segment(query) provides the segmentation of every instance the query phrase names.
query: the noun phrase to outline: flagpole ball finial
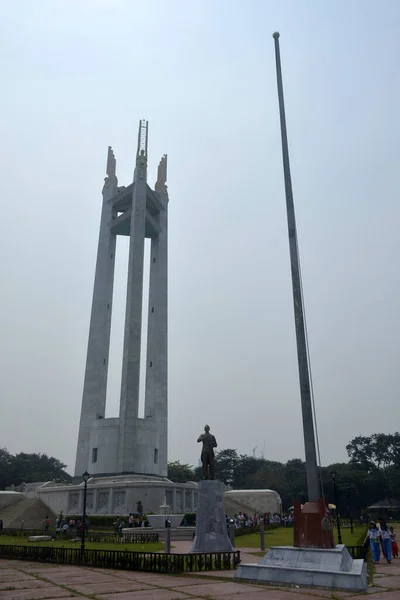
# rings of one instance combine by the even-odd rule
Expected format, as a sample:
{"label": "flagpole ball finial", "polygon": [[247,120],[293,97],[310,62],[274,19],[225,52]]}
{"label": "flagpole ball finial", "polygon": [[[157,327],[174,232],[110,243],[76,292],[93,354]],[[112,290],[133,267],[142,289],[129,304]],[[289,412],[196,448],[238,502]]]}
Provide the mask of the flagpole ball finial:
{"label": "flagpole ball finial", "polygon": [[280,36],[279,32],[274,32],[273,34],[273,38],[276,39],[278,39]]}

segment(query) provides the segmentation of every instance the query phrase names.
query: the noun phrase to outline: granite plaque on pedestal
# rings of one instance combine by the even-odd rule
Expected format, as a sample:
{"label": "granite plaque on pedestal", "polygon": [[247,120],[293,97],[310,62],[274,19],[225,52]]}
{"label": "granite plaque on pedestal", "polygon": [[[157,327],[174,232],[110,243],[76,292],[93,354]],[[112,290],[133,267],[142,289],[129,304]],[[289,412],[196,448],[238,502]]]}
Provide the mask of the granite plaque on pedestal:
{"label": "granite plaque on pedestal", "polygon": [[223,501],[223,492],[221,482],[214,480],[201,480],[198,487],[196,514],[196,531],[191,550],[191,552],[230,552],[234,550],[227,534],[226,518]]}

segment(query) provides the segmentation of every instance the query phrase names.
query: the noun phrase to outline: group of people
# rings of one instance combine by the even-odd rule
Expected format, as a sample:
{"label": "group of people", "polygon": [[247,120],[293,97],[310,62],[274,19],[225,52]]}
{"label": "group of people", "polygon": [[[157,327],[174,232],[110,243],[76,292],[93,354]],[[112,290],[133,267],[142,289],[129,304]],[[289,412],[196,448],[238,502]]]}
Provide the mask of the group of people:
{"label": "group of people", "polygon": [[[128,518],[128,522],[127,527],[130,528],[145,527],[149,526],[149,524],[145,516],[145,515],[136,514],[130,513]],[[122,519],[118,518],[113,524],[114,528],[114,532],[122,537],[122,529],[126,527],[125,523]]]}
{"label": "group of people", "polygon": [[[79,538],[82,534],[83,528],[85,529],[85,533],[87,533],[89,528],[89,523],[87,517],[84,524],[80,519],[75,522],[74,518],[68,519],[64,517],[60,514],[55,523],[55,536],[58,537],[62,536],[67,537],[73,537],[76,526],[76,534]],[[46,533],[50,526],[50,520],[48,516],[46,516],[44,529]]]}
{"label": "group of people", "polygon": [[130,528],[135,527],[145,527],[149,526],[149,524],[145,515],[141,514],[139,514],[129,513],[128,523],[128,527]]}
{"label": "group of people", "polygon": [[398,557],[398,545],[396,539],[396,534],[392,526],[388,527],[386,521],[380,517],[376,522],[370,520],[368,532],[365,541],[365,545],[369,542],[372,552],[373,560],[374,564],[379,564],[381,553],[381,548],[384,557],[390,565],[393,557]]}
{"label": "group of people", "polygon": [[[239,511],[239,513],[234,515],[233,519],[235,528],[237,529],[245,527],[257,527],[261,522],[268,526],[270,524],[277,523],[281,523],[281,518],[279,514],[263,513],[265,514],[259,515],[255,514],[251,516],[244,512]],[[228,527],[231,523],[230,519],[226,514],[226,520]]]}
{"label": "group of people", "polygon": [[294,524],[294,513],[292,512],[288,512],[290,513],[284,514],[282,515],[281,520],[281,525],[285,527],[292,527]]}

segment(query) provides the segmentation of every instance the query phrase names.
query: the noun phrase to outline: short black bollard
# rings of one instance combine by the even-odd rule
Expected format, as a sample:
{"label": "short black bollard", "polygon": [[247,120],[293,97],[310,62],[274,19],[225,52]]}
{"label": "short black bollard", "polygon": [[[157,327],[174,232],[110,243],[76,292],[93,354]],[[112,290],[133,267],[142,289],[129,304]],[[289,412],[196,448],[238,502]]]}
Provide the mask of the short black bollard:
{"label": "short black bollard", "polygon": [[264,520],[260,521],[260,547],[261,551],[265,551],[265,541],[264,524]]}
{"label": "short black bollard", "polygon": [[234,519],[231,518],[229,521],[229,535],[231,543],[233,548],[235,548],[235,524]]}
{"label": "short black bollard", "polygon": [[170,520],[166,519],[165,522],[165,553],[170,555],[171,551],[171,524]]}

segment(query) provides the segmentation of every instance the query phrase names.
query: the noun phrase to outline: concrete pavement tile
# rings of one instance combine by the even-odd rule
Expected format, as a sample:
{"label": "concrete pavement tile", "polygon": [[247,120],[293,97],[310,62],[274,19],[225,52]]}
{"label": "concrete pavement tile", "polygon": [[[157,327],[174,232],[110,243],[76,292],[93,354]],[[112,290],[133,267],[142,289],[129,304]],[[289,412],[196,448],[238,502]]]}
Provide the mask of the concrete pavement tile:
{"label": "concrete pavement tile", "polygon": [[78,575],[74,575],[69,577],[65,575],[52,576],[50,575],[46,576],[47,579],[52,582],[59,585],[75,585],[87,583],[113,583],[117,584],[120,580],[119,578],[113,577],[98,576],[90,572],[89,572]]}
{"label": "concrete pavement tile", "polygon": [[16,573],[12,574],[3,575],[3,573],[2,572],[0,576],[0,580],[1,582],[10,581],[32,581],[36,579],[33,576],[22,574],[17,571],[14,572]]}
{"label": "concrete pavement tile", "polygon": [[[115,579],[119,581],[133,581],[142,580],[146,573],[141,572],[131,571],[119,570],[121,571],[113,572],[112,574]],[[153,576],[150,572],[148,576]]]}
{"label": "concrete pavement tile", "polygon": [[390,564],[384,563],[375,566],[376,573],[381,574],[400,575],[400,565],[399,565],[395,563]]}
{"label": "concrete pavement tile", "polygon": [[25,572],[30,573],[46,573],[44,572],[55,573],[60,572],[69,573],[76,572],[82,569],[79,567],[73,567],[58,565],[47,565],[39,563],[30,566],[26,566],[23,564],[18,565],[18,569]]}
{"label": "concrete pavement tile", "polygon": [[128,575],[129,580],[135,581],[137,583],[144,583],[150,585],[159,586],[168,588],[181,587],[185,585],[204,584],[211,583],[213,580],[204,579],[197,574],[197,577],[192,577],[191,573],[186,573],[182,576],[169,574],[170,575],[153,575],[150,573],[142,573],[138,574],[132,574]]}
{"label": "concrete pavement tile", "polygon": [[1,575],[3,576],[10,575],[14,574],[18,572],[16,569],[12,568],[6,568],[8,569],[3,568],[5,569],[0,569]]}
{"label": "concrete pavement tile", "polygon": [[233,579],[236,571],[232,570],[228,571],[214,571],[187,573],[184,575],[186,576],[195,578],[200,576],[202,577],[206,577],[215,578],[215,577],[227,579]]}
{"label": "concrete pavement tile", "polygon": [[[5,569],[10,569],[15,567],[16,566],[21,566],[21,564],[25,564],[20,561],[14,560],[10,560],[6,559],[2,561],[0,561],[0,570],[4,568]],[[27,562],[26,564],[32,564]]]}
{"label": "concrete pavement tile", "polygon": [[[48,587],[51,585],[49,583],[44,581],[35,579],[22,581],[17,578],[13,581],[4,581],[0,574],[0,592],[8,588],[12,587],[15,589],[34,589]],[[1,593],[0,596],[1,599]]]}
{"label": "concrete pavement tile", "polygon": [[209,585],[213,580],[203,580],[199,578],[195,579],[194,578],[185,576],[170,575],[167,576],[162,585],[172,588],[184,586],[189,586],[197,584],[202,584]]}
{"label": "concrete pavement tile", "polygon": [[31,590],[24,589],[22,590],[17,590],[1,591],[1,600],[42,600],[52,598],[56,598],[71,597],[71,592],[63,589],[52,586],[48,586],[48,587]]}
{"label": "concrete pavement tile", "polygon": [[[377,578],[376,584],[380,587],[398,589],[400,589],[400,575],[396,575],[392,576],[388,575],[389,576]],[[399,600],[400,598],[400,593],[399,595]]]}
{"label": "concrete pavement tile", "polygon": [[113,574],[111,575],[117,576],[126,572],[131,573],[131,572],[135,573],[138,571],[126,571],[122,569],[105,569],[93,567],[85,567],[89,569],[92,573],[93,572],[104,574]]}
{"label": "concrete pavement tile", "polygon": [[64,572],[60,570],[55,571],[51,570],[40,570],[35,571],[33,570],[25,574],[32,576],[51,578],[64,578],[77,577],[82,575],[82,570],[78,570],[69,572]]}
{"label": "concrete pavement tile", "polygon": [[233,594],[231,596],[223,595],[216,593],[212,595],[213,600],[245,600],[249,599],[254,600],[311,600],[309,595],[294,595],[290,592],[274,589],[265,589],[261,588],[248,590],[246,586],[242,592]]}
{"label": "concrete pavement tile", "polygon": [[[398,589],[393,591],[383,592],[379,592],[371,594],[368,594],[369,598],[372,598],[378,600],[399,600],[400,596]],[[365,595],[359,595],[351,597],[351,600],[365,600]]]}
{"label": "concrete pavement tile", "polygon": [[136,573],[134,577],[135,581],[140,583],[144,583],[150,585],[154,585],[164,587],[174,587],[174,582],[176,578],[171,575],[166,575],[147,573]]}
{"label": "concrete pavement tile", "polygon": [[188,594],[183,594],[177,591],[171,590],[154,589],[154,590],[141,591],[124,593],[110,594],[101,595],[97,594],[97,597],[101,600],[190,600],[194,600],[194,598],[187,595]]}
{"label": "concrete pavement tile", "polygon": [[75,590],[80,593],[89,595],[94,594],[116,593],[142,590],[157,589],[152,586],[146,584],[127,581],[117,581],[119,582],[97,583],[82,583],[76,584],[72,582],[69,585],[70,588]]}
{"label": "concrete pavement tile", "polygon": [[258,591],[265,592],[262,587],[230,582],[221,582],[211,581],[209,582],[203,582],[195,584],[192,581],[191,585],[186,585],[182,587],[179,587],[179,591],[185,592],[192,595],[214,595],[217,597],[224,596],[233,597],[237,594],[246,592],[246,594],[250,594],[253,590]]}
{"label": "concrete pavement tile", "polygon": [[[347,598],[357,593],[353,591],[351,592],[340,590],[335,590],[316,588],[309,588],[290,586],[286,586],[282,589],[284,589],[293,593],[306,595],[305,594],[319,598],[326,598],[331,599],[333,594],[338,598]],[[298,596],[296,595],[294,600],[298,600]]]}

